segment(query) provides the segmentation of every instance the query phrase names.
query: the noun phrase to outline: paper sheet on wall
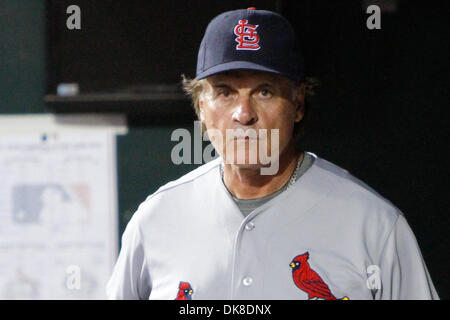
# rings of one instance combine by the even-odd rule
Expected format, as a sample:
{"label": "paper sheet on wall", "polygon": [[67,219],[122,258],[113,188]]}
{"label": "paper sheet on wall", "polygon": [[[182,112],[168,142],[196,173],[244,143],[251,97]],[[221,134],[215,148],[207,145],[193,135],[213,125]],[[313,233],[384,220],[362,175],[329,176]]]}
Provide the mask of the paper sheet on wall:
{"label": "paper sheet on wall", "polygon": [[106,283],[110,275],[117,256],[117,209],[115,135],[110,132],[60,132],[54,131],[49,133],[0,134],[0,299],[104,299]]}

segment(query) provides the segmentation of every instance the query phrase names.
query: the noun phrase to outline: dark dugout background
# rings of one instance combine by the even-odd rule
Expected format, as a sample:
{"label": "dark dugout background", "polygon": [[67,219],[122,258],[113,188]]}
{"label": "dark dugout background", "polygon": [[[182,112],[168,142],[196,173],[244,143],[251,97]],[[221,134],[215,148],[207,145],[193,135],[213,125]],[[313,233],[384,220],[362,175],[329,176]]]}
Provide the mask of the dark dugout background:
{"label": "dark dugout background", "polygon": [[[121,1],[103,0],[87,1],[1,0],[0,5],[0,112],[6,114],[62,112],[124,112],[128,117],[130,129],[128,135],[118,137],[118,158],[120,235],[139,204],[161,185],[193,169],[198,165],[173,165],[170,156],[172,147],[178,143],[169,140],[173,129],[184,127],[193,131],[194,114],[188,100],[183,97],[176,85],[182,73],[195,77],[196,53],[208,21],[223,11],[251,6],[280,12],[291,21],[301,41],[309,75],[317,77],[321,84],[315,97],[307,103],[311,111],[306,135],[302,142],[304,148],[346,169],[372,187],[402,210],[415,234],[435,285],[441,298],[450,299],[448,271],[449,267],[448,166],[446,161],[449,89],[449,5],[444,1],[286,1]],[[65,10],[72,3],[82,8],[82,30],[68,30],[65,23],[68,16]],[[56,85],[62,82],[78,82],[82,99],[55,96]],[[377,3],[381,8],[381,30],[368,30],[366,7]]]}

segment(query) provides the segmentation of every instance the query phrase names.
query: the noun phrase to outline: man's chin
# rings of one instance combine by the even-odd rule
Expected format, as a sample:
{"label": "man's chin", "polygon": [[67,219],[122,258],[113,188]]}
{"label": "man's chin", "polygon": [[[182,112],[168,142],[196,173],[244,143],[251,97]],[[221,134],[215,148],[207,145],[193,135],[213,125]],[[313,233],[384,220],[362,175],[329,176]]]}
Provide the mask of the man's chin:
{"label": "man's chin", "polygon": [[231,163],[232,166],[240,169],[257,170],[264,166],[261,164],[255,163],[257,164],[243,163]]}
{"label": "man's chin", "polygon": [[246,159],[242,161],[230,160],[226,161],[225,164],[228,164],[233,166],[234,167],[242,169],[259,169],[265,167],[267,167],[271,165],[271,161],[268,159],[264,162],[259,161],[259,159],[255,161],[254,160],[250,161]]}

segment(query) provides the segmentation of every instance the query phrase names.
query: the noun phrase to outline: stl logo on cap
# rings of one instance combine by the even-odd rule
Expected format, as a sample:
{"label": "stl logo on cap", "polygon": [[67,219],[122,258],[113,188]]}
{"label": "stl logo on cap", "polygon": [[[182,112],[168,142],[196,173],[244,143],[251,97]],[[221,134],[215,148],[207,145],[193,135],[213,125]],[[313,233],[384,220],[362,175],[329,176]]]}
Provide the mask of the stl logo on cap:
{"label": "stl logo on cap", "polygon": [[254,25],[248,24],[248,20],[239,20],[239,22],[234,28],[234,32],[237,37],[235,40],[238,44],[236,47],[237,50],[260,50],[259,40],[259,36],[257,34],[256,29],[259,27]]}

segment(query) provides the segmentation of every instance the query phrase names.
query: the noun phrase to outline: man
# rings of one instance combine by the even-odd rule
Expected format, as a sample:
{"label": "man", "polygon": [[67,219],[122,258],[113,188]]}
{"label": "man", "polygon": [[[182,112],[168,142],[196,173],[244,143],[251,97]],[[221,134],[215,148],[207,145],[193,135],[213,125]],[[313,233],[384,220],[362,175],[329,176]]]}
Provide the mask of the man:
{"label": "man", "polygon": [[162,187],[139,206],[124,232],[121,252],[107,287],[108,298],[114,299],[378,299],[438,299],[437,295],[414,236],[401,212],[387,200],[346,171],[309,152],[302,152],[296,148],[296,138],[301,131],[306,112],[305,99],[308,89],[298,47],[291,26],[283,17],[272,12],[251,8],[223,13],[210,21],[199,49],[196,79],[185,81],[185,88],[192,97],[197,114],[220,157]]}

